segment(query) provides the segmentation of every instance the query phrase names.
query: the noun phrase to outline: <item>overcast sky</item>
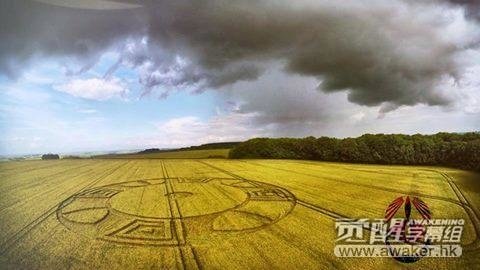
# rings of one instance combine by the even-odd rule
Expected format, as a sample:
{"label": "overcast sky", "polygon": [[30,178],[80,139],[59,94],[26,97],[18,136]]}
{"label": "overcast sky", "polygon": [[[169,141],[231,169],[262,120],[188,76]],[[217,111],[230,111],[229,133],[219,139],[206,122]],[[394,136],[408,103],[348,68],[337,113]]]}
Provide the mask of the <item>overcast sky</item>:
{"label": "overcast sky", "polygon": [[147,1],[137,0],[92,0],[78,1],[56,0],[5,0],[0,2],[0,155],[54,152],[96,151],[154,147],[167,148],[212,142],[244,140],[252,137],[357,136],[366,133],[422,133],[480,131],[480,5],[478,1],[458,0],[296,0],[248,0],[240,1],[206,0]]}

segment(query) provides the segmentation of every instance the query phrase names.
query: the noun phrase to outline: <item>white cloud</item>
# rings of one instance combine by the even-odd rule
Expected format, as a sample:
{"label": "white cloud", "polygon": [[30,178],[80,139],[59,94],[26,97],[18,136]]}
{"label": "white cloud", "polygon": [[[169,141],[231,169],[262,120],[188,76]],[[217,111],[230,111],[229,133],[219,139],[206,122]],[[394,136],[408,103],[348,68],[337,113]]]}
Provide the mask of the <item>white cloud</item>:
{"label": "white cloud", "polygon": [[258,137],[271,135],[272,127],[268,125],[259,126],[254,123],[254,120],[257,115],[254,113],[246,113],[230,112],[225,114],[219,114],[207,120],[203,120],[197,117],[193,116],[174,118],[161,123],[157,124],[157,128],[159,133],[154,139],[146,139],[144,144],[160,147],[175,147],[195,145],[212,142],[239,141],[248,139],[252,137]]}
{"label": "white cloud", "polygon": [[54,78],[47,76],[49,75],[40,74],[33,72],[26,72],[21,79],[25,82],[28,83],[38,85],[48,85],[53,83],[54,82]]}
{"label": "white cloud", "polygon": [[352,115],[351,118],[356,121],[360,121],[364,119],[366,115],[365,113],[360,111],[361,112],[358,112]]}
{"label": "white cloud", "polygon": [[81,109],[76,112],[78,112],[84,114],[93,114],[97,113],[97,110],[93,109]]}
{"label": "white cloud", "polygon": [[76,97],[95,100],[106,100],[117,97],[124,97],[129,91],[126,84],[118,78],[112,77],[113,78],[105,79],[94,78],[86,79],[74,79],[66,83],[54,86],[56,90],[67,93]]}
{"label": "white cloud", "polygon": [[[462,81],[461,81],[456,93],[458,97],[456,98],[458,99],[457,108],[458,108],[468,114],[480,114],[480,64],[476,65],[468,68],[465,72]],[[476,52],[472,54],[474,61],[480,62],[480,52]]]}

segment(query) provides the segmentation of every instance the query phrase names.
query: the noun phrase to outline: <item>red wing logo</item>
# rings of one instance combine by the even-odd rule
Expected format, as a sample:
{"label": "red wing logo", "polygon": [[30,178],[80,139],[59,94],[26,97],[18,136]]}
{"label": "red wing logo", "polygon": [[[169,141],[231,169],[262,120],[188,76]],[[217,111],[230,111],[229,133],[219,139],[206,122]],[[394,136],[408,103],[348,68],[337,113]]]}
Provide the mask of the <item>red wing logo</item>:
{"label": "red wing logo", "polygon": [[[421,216],[423,220],[431,220],[431,213],[427,204],[417,197],[415,197],[411,200],[409,196],[404,197],[400,196],[390,203],[385,212],[385,219],[387,223],[391,221],[398,211],[404,205],[404,216],[401,223],[390,228],[385,242],[389,249],[390,255],[397,261],[405,263],[412,263],[421,259],[421,256],[402,256],[394,255],[392,251],[391,238],[397,238],[394,236],[398,236],[398,239],[404,243],[413,245],[420,244],[425,246],[430,244],[428,241],[424,242],[425,230],[421,224],[416,224],[415,220],[411,220],[412,208],[412,203],[414,208]],[[408,234],[408,230],[420,231],[419,237],[412,241]],[[407,229],[408,226],[411,229]]]}
{"label": "red wing logo", "polygon": [[403,205],[404,200],[403,197],[398,197],[389,205],[385,213],[385,218],[387,222],[390,221],[397,212],[399,208]]}
{"label": "red wing logo", "polygon": [[416,209],[421,215],[423,219],[431,219],[431,213],[428,206],[421,200],[419,198],[415,197],[414,196],[413,201],[414,206]]}
{"label": "red wing logo", "polygon": [[428,206],[422,200],[417,197],[413,197],[412,202],[409,196],[406,196],[406,198],[400,197],[396,198],[392,203],[390,203],[385,212],[385,218],[387,222],[391,220],[395,215],[398,211],[402,205],[404,205],[405,211],[405,217],[408,221],[411,215],[412,203],[417,212],[421,215],[423,219],[431,219],[431,213]]}

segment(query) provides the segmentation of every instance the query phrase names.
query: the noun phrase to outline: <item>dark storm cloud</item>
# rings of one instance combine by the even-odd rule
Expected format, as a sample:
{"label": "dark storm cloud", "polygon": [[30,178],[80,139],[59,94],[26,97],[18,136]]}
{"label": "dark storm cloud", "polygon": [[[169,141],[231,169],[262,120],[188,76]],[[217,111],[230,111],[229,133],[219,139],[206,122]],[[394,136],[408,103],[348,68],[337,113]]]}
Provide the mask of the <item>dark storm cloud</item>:
{"label": "dark storm cloud", "polygon": [[104,12],[63,8],[30,1],[0,1],[0,71],[11,76],[18,75],[24,68],[28,61],[35,57],[71,56],[85,63],[85,67],[102,53],[105,49],[113,45],[118,41],[132,35],[139,34],[145,25],[142,18],[133,16],[129,11],[114,11]]}
{"label": "dark storm cloud", "polygon": [[449,2],[455,4],[461,5],[465,7],[466,15],[475,19],[480,20],[480,1],[476,0],[446,0]]}
{"label": "dark storm cloud", "polygon": [[327,99],[325,95],[315,89],[317,84],[316,79],[302,77],[298,75],[294,76],[288,76],[278,66],[270,68],[257,82],[244,82],[229,89],[224,91],[226,96],[225,100],[236,100],[240,102],[235,109],[235,112],[242,113],[257,113],[254,120],[258,126],[263,126],[272,123],[279,124],[284,123],[306,125],[311,122],[326,121],[339,115],[335,112],[331,112],[331,108],[339,105],[332,102],[331,98]]}
{"label": "dark storm cloud", "polygon": [[[370,106],[386,103],[381,112],[386,112],[399,106],[416,104],[447,105],[452,101],[437,85],[445,77],[459,78],[463,68],[455,59],[456,54],[476,41],[472,34],[449,37],[452,32],[464,31],[450,28],[456,16],[444,16],[446,12],[454,12],[455,6],[476,7],[473,3],[446,4],[441,1],[378,0],[372,1],[306,1],[264,0],[228,1],[213,0],[143,1],[144,8],[112,11],[85,10],[63,8],[26,1],[2,1],[1,22],[0,69],[3,73],[14,74],[34,56],[72,56],[78,59],[95,59],[106,50],[115,46],[122,55],[118,62],[139,69],[139,79],[148,91],[159,85],[178,87],[193,87],[197,92],[209,88],[218,88],[243,80],[255,80],[271,61],[282,62],[287,72],[314,77],[321,81],[319,89],[327,92],[348,91],[348,99],[355,103]],[[113,66],[106,77],[116,70]]]}

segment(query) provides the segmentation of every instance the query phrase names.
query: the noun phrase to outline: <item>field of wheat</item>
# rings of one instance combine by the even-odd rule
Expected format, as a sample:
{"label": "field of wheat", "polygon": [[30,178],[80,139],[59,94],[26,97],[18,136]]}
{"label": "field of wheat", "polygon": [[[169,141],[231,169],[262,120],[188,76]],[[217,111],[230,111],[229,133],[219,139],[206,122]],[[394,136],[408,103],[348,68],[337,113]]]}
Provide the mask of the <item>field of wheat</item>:
{"label": "field of wheat", "polygon": [[[385,269],[400,268],[471,269],[480,266],[479,234],[480,184],[479,176],[469,172],[444,168],[364,165],[285,160],[167,159],[87,159],[73,160],[0,162],[0,264],[2,269],[127,269],[150,268],[201,269]],[[390,258],[336,258],[333,252],[336,236],[334,224],[336,218],[379,218],[383,216],[386,206],[395,198],[403,195],[418,196],[429,205],[435,218],[463,218],[466,222],[462,239],[463,255],[458,258],[424,258],[411,265],[400,263]]]}

